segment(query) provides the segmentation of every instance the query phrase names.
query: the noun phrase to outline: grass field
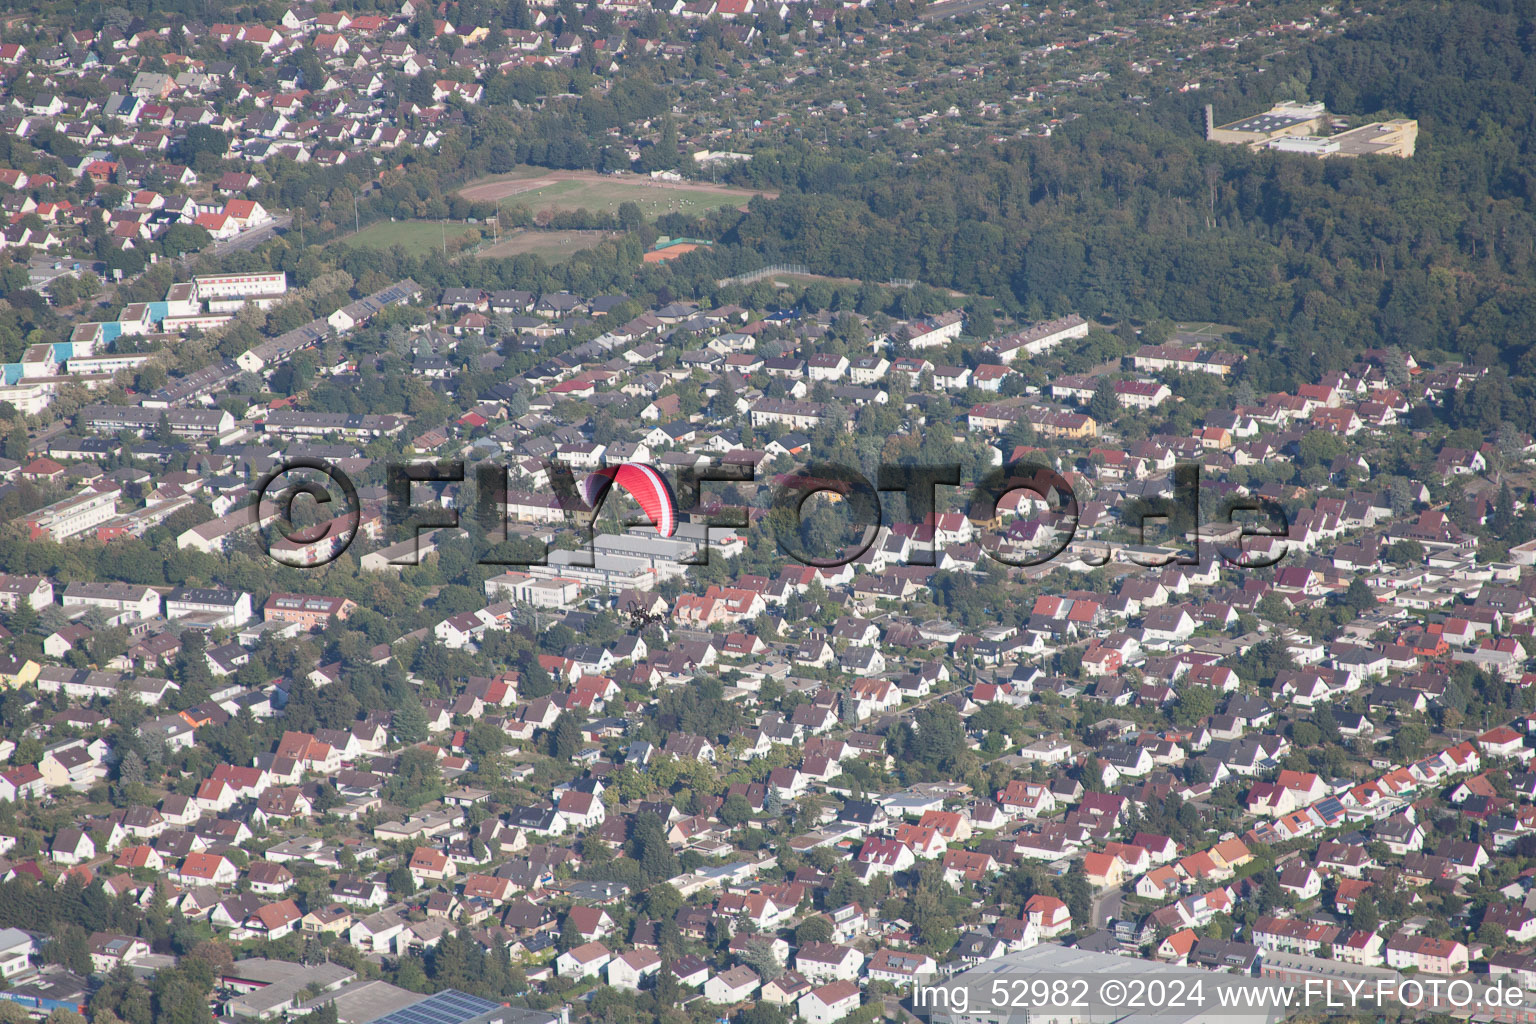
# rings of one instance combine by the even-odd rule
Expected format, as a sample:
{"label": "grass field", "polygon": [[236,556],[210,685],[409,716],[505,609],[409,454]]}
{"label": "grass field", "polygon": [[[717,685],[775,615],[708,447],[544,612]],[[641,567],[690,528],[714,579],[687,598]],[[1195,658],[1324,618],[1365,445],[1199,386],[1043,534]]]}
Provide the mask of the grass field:
{"label": "grass field", "polygon": [[487,245],[476,254],[479,258],[506,258],[524,254],[538,255],[548,263],[557,263],[574,253],[594,246],[610,236],[611,232],[570,230],[522,230],[503,235],[498,243]]}
{"label": "grass field", "polygon": [[440,222],[433,220],[406,220],[402,221],[379,221],[341,241],[354,247],[387,250],[398,244],[409,253],[417,256],[436,251],[441,252],[445,235],[451,254],[456,240],[468,239],[477,243],[481,237],[481,226],[458,222]]}
{"label": "grass field", "polygon": [[[783,273],[774,275],[768,279],[774,287],[783,288],[820,281],[831,284],[835,287],[848,288],[857,288],[863,283],[860,279],[816,274]],[[966,293],[952,289],[942,289],[953,298],[966,298]],[[894,290],[904,289],[911,286],[904,284],[893,284],[885,283],[884,287]],[[878,284],[882,282],[871,282]]]}
{"label": "grass field", "polygon": [[819,281],[828,283],[838,287],[847,287],[858,288],[861,283],[858,279],[815,274],[784,273],[773,275],[769,280],[777,287],[786,287],[792,284],[805,284]]}
{"label": "grass field", "polygon": [[1191,322],[1189,323],[1176,323],[1173,328],[1180,333],[1196,335],[1208,335],[1215,338],[1237,331],[1237,326],[1207,322]]}
{"label": "grass field", "polygon": [[700,214],[719,208],[743,206],[756,192],[749,190],[694,182],[663,182],[636,175],[603,175],[595,172],[557,171],[529,168],[471,183],[460,190],[459,195],[471,200],[524,206],[536,215],[585,209],[594,213],[614,213],[623,202],[635,202],[648,220],[669,212]]}

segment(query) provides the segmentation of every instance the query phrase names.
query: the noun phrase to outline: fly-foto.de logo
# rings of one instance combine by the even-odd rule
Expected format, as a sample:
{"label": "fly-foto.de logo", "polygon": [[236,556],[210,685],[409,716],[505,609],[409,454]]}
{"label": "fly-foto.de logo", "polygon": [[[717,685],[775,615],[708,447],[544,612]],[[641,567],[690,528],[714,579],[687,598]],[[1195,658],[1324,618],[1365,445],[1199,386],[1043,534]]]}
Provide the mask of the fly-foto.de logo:
{"label": "fly-foto.de logo", "polygon": [[[812,463],[764,482],[770,492],[763,508],[779,551],[801,564],[827,569],[856,562],[869,551],[884,526],[902,526],[918,541],[905,557],[908,564],[936,566],[946,534],[937,511],[939,488],[961,486],[960,465],[881,465],[873,481],[857,468],[831,463]],[[707,500],[707,484],[740,486],[758,482],[752,465],[713,459],[665,473],[653,465],[628,461],[581,475],[571,465],[544,459],[540,476],[549,479],[549,510],[560,526],[577,532],[577,565],[591,565],[598,517],[616,493],[630,498],[639,512],[620,521],[619,527],[671,539],[684,523],[705,540],[697,550],[677,556],[679,564],[707,564],[709,530],[747,530],[748,511]],[[1270,567],[1283,559],[1289,520],[1279,503],[1253,495],[1224,500],[1216,529],[1201,525],[1200,464],[1185,461],[1174,468],[1163,494],[1141,497],[1120,510],[1121,525],[1137,539],[1117,547],[1099,541],[1071,555],[1086,566],[1105,565],[1115,557],[1148,567],[1198,563],[1208,535],[1222,560],[1241,569]],[[327,565],[349,549],[363,529],[363,511],[355,484],[338,466],[318,459],[293,459],[270,472],[259,482],[251,513],[264,550],[281,564],[302,568]],[[1017,462],[994,469],[971,485],[963,518],[982,529],[981,551],[1007,567],[1035,567],[1062,557],[1076,540],[1080,521],[1079,498],[1063,474],[1044,464]],[[422,535],[461,528],[461,510],[418,501],[431,488],[466,483],[465,463],[414,462],[389,464],[382,523],[394,544],[388,565],[420,565]],[[479,563],[504,566],[548,565],[549,542],[513,535],[509,475],[507,467],[482,462],[474,467],[474,520],[490,546]],[[854,540],[823,550],[802,530],[807,504],[816,495],[835,501]],[[1192,537],[1192,550],[1171,551],[1149,540],[1148,533],[1160,531]],[[294,511],[304,497],[326,521],[296,526]],[[881,499],[883,494],[901,494],[899,510]],[[1249,539],[1269,541],[1267,551],[1250,550]],[[1005,506],[1012,514],[1007,528],[999,531]]]}

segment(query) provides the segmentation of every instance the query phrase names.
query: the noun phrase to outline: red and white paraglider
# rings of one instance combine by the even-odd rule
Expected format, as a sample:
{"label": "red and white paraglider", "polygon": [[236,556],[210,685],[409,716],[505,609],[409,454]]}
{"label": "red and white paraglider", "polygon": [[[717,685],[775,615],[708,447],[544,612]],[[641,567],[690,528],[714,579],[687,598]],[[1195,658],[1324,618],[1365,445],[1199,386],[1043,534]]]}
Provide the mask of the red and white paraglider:
{"label": "red and white paraglider", "polygon": [[652,467],[641,463],[625,463],[617,466],[604,467],[587,476],[582,483],[582,496],[589,508],[596,509],[614,483],[620,486],[637,501],[661,537],[672,537],[677,527],[676,503],[671,489],[664,476]]}

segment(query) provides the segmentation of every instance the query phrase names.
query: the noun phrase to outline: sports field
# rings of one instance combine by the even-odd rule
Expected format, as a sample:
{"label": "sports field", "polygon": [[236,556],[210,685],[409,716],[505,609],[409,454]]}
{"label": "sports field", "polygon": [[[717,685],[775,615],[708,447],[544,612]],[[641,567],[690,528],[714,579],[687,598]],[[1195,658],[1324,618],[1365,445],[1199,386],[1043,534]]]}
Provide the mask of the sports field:
{"label": "sports field", "polygon": [[498,243],[488,243],[475,254],[481,258],[507,258],[525,254],[536,254],[549,264],[558,263],[574,253],[595,246],[613,233],[604,231],[564,230],[521,230],[503,233]]}
{"label": "sports field", "polygon": [[481,239],[481,226],[455,221],[441,222],[434,220],[378,221],[358,233],[342,238],[342,243],[353,247],[386,250],[398,244],[414,257],[432,252],[441,252],[446,237],[450,255],[454,253],[456,241],[467,239],[473,244]]}
{"label": "sports field", "polygon": [[535,215],[586,210],[595,213],[614,213],[623,202],[635,202],[647,220],[669,212],[699,214],[723,207],[741,207],[757,192],[751,190],[694,182],[665,182],[634,174],[606,175],[588,171],[553,171],[537,168],[526,168],[507,174],[480,179],[460,189],[459,194],[469,200],[524,206]]}
{"label": "sports field", "polygon": [[1224,335],[1236,332],[1238,328],[1232,325],[1221,324],[1210,322],[1192,322],[1188,323],[1176,323],[1173,328],[1181,334],[1198,335],[1209,335],[1214,341]]}

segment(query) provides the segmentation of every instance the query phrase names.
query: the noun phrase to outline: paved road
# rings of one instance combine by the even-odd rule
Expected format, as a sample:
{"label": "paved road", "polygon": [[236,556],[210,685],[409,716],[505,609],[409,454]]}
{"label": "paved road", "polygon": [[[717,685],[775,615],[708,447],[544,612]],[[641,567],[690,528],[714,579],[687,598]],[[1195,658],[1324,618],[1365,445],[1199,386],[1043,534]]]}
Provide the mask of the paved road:
{"label": "paved road", "polygon": [[1116,887],[1097,894],[1092,903],[1092,924],[1097,927],[1105,927],[1113,919],[1121,913],[1123,898],[1121,891]]}
{"label": "paved road", "polygon": [[232,252],[251,250],[273,237],[277,232],[286,230],[292,219],[288,215],[275,216],[270,223],[242,233],[231,239],[216,242],[212,248],[213,255],[222,255]]}
{"label": "paved road", "polygon": [[29,441],[29,452],[38,455],[46,454],[48,443],[54,438],[69,431],[69,427],[67,423],[56,421],[54,423],[35,433]]}

